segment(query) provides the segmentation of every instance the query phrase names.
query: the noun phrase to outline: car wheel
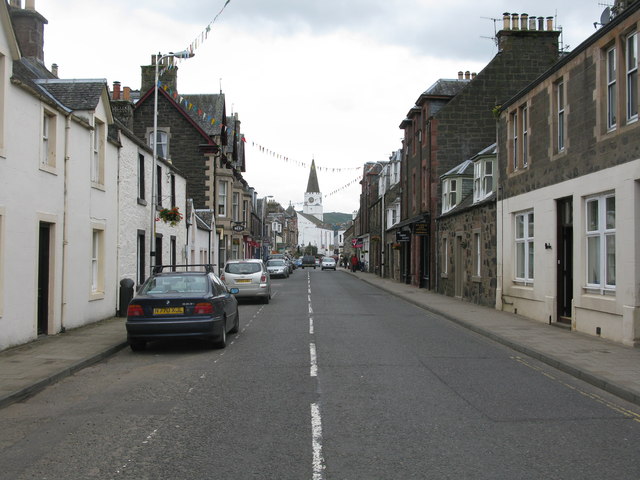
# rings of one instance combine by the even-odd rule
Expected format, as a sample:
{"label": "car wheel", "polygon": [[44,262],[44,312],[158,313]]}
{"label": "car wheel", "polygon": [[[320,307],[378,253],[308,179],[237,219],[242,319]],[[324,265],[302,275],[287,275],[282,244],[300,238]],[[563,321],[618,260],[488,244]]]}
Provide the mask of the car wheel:
{"label": "car wheel", "polygon": [[227,346],[226,317],[223,320],[223,326],[221,335],[219,339],[213,343],[214,346],[218,348],[223,349]]}
{"label": "car wheel", "polygon": [[263,299],[263,304],[269,304],[270,298],[270,294],[266,296]]}
{"label": "car wheel", "polygon": [[129,345],[132,351],[136,352],[140,351],[144,351],[146,348],[146,342],[144,341],[129,341]]}
{"label": "car wheel", "polygon": [[229,333],[235,334],[238,333],[239,329],[239,310],[237,310],[236,315],[236,320],[235,320],[233,328],[231,329]]}

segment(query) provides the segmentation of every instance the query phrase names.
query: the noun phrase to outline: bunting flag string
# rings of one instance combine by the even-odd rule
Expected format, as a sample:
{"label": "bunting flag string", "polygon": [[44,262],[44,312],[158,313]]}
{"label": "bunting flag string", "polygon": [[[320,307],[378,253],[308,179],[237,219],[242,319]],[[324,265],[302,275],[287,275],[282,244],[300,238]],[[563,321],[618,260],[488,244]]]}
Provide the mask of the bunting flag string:
{"label": "bunting flag string", "polygon": [[[191,42],[189,46],[186,50],[193,54],[208,38],[210,32],[215,22],[225,9],[231,0],[226,0],[223,6],[214,18],[196,38]],[[177,57],[170,57],[168,63],[164,66],[160,72],[160,75],[166,71],[176,67],[176,61],[184,60]]]}
{"label": "bunting flag string", "polygon": [[[220,125],[222,132],[230,133],[234,136],[239,135],[242,142],[247,143],[246,137],[239,132],[225,124],[225,119],[216,119],[214,115],[210,114],[203,108],[189,101],[172,89],[165,83],[158,81],[158,88],[161,88],[183,108],[187,111],[194,113],[201,121],[213,126],[217,123]],[[267,155],[302,168],[310,169],[310,163],[292,159],[289,157],[274,151],[262,145],[252,141],[251,146],[260,152]],[[316,170],[323,172],[336,173],[347,171],[361,170],[363,166],[351,167],[326,167],[316,165]]]}
{"label": "bunting flag string", "polygon": [[[311,164],[310,163],[292,159],[282,154],[276,152],[266,147],[255,142],[251,142],[251,146],[257,149],[262,153],[291,164],[304,168],[310,168]],[[361,170],[363,166],[353,167],[325,167],[316,165],[316,170],[320,171],[336,173],[346,171]]]}

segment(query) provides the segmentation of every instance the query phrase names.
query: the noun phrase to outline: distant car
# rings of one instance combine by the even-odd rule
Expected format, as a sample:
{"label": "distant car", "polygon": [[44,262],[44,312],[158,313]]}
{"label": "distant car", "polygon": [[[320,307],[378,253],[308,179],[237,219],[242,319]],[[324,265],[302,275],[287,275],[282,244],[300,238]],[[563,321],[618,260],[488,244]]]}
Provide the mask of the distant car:
{"label": "distant car", "polygon": [[273,277],[277,276],[279,277],[288,278],[290,274],[290,270],[286,260],[282,259],[269,259],[266,264],[267,270],[270,276]]}
{"label": "distant car", "polygon": [[128,344],[133,351],[143,351],[149,341],[182,338],[194,338],[207,340],[214,346],[224,348],[227,344],[227,333],[237,333],[239,328],[238,303],[233,294],[236,290],[229,290],[213,272],[213,265],[199,266],[188,267],[204,267],[205,271],[172,271],[164,272],[162,266],[154,266],[154,272],[141,287],[128,306],[126,326]]}
{"label": "distant car", "polygon": [[336,262],[334,258],[330,257],[324,257],[321,262],[321,270],[330,269],[336,270]]}
{"label": "distant car", "polygon": [[290,274],[294,272],[292,271],[296,268],[295,267],[291,258],[288,254],[272,254],[268,257],[267,261],[274,259],[280,259],[284,260],[287,265]]}
{"label": "distant car", "polygon": [[260,298],[264,304],[268,304],[271,297],[271,286],[270,277],[263,261],[259,259],[246,259],[244,260],[229,260],[226,264],[220,278],[226,284],[228,288],[234,288],[238,289],[235,297]]}
{"label": "distant car", "polygon": [[311,267],[316,268],[316,260],[315,256],[311,255],[306,255],[302,257],[302,261],[301,266],[303,269],[307,267]]}
{"label": "distant car", "polygon": [[297,267],[301,267],[302,263],[302,258],[296,258],[294,261],[294,266]]}

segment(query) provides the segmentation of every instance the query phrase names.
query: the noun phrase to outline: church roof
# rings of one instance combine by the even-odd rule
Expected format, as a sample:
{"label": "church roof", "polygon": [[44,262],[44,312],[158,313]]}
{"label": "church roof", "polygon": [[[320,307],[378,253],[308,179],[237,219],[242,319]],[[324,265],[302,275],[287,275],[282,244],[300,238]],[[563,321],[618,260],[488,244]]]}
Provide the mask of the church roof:
{"label": "church roof", "polygon": [[307,186],[306,193],[319,193],[320,191],[316,170],[315,163],[314,159],[312,162]]}

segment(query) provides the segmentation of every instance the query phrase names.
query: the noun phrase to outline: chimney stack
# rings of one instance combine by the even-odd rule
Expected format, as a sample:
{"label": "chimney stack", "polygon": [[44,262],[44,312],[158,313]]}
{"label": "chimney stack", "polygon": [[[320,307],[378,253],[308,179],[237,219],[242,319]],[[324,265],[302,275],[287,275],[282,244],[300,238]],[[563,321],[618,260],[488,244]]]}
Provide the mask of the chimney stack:
{"label": "chimney stack", "polygon": [[27,0],[26,9],[21,9],[21,0],[12,0],[10,5],[9,11],[14,28],[15,35],[23,57],[33,58],[44,66],[44,27],[48,22],[44,17],[35,10],[35,0]]}
{"label": "chimney stack", "polygon": [[113,86],[112,100],[120,100],[120,95],[121,91],[120,89],[121,85],[119,81],[114,81]]}

